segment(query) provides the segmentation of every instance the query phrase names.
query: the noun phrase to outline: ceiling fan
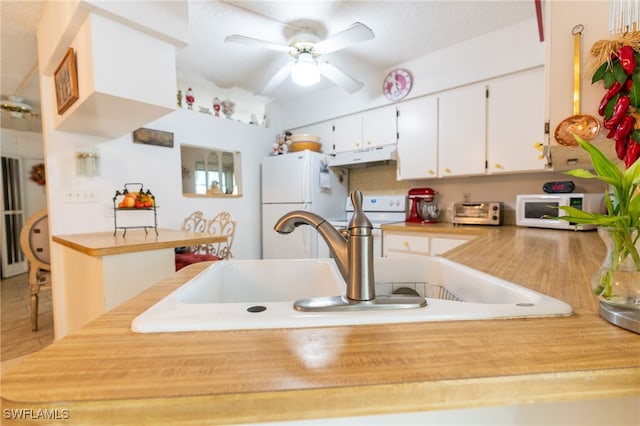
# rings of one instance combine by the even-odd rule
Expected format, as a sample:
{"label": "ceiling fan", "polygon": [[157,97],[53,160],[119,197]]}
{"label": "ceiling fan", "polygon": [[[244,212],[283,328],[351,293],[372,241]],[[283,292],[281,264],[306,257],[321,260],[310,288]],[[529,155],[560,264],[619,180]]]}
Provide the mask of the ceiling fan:
{"label": "ceiling fan", "polygon": [[32,112],[32,107],[28,104],[24,103],[24,98],[17,96],[9,96],[8,99],[4,99],[0,101],[0,110],[9,112],[12,118],[22,119],[26,116],[31,116],[37,118],[41,115]]}
{"label": "ceiling fan", "polygon": [[252,45],[289,54],[292,60],[278,71],[268,82],[262,92],[267,93],[279,86],[290,75],[295,83],[302,86],[310,86],[320,81],[320,77],[323,76],[333,83],[350,93],[354,93],[363,87],[363,83],[326,61],[320,61],[320,56],[331,53],[361,42],[375,38],[373,31],[361,22],[356,22],[347,28],[322,40],[310,29],[301,30],[289,39],[288,45],[281,44],[239,35],[230,35],[225,38],[225,42],[232,42]]}

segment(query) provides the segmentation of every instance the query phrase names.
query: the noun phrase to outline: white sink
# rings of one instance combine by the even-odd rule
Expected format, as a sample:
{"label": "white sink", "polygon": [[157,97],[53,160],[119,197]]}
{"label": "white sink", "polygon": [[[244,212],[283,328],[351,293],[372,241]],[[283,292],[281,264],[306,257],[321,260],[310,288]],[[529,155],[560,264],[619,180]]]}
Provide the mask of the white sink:
{"label": "white sink", "polygon": [[345,295],[347,287],[332,259],[308,260],[232,260],[216,262],[137,317],[132,323],[132,330],[141,333],[210,330],[288,328],[385,323],[468,320],[565,315],[571,314],[572,308],[566,303],[440,257],[420,257],[377,258],[375,264],[376,294],[389,294],[401,288],[415,290],[427,299],[428,305],[422,308],[408,309],[340,312],[300,312],[293,309],[295,299],[323,296]]}

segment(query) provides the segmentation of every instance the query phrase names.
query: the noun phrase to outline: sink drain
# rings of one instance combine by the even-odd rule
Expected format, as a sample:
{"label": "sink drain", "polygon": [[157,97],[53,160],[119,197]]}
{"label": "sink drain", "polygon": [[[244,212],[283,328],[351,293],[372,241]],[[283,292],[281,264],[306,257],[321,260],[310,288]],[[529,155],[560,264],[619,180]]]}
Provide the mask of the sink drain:
{"label": "sink drain", "polygon": [[247,309],[248,312],[253,313],[259,313],[265,311],[267,308],[265,306],[257,305],[256,306],[252,306],[248,308]]}

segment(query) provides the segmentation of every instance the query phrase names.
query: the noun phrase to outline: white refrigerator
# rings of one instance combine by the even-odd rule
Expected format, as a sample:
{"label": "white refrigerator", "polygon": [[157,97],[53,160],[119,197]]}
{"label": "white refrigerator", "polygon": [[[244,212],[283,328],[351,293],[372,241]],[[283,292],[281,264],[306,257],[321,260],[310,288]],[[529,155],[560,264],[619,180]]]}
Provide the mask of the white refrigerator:
{"label": "white refrigerator", "polygon": [[261,172],[262,202],[262,258],[267,259],[283,259],[328,257],[328,248],[315,229],[306,225],[300,226],[289,234],[279,234],[273,228],[278,219],[286,213],[295,210],[304,210],[313,212],[329,220],[339,219],[345,216],[345,203],[348,192],[348,176],[346,171],[334,171],[328,167],[329,155],[304,150],[299,152],[263,158]]}

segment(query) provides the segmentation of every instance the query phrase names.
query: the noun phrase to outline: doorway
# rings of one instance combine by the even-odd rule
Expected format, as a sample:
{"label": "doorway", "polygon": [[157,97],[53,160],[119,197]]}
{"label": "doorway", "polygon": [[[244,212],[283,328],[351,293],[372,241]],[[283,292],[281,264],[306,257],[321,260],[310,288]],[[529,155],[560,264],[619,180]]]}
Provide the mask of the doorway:
{"label": "doorway", "polygon": [[0,201],[0,206],[2,213],[0,225],[3,237],[0,245],[1,273],[2,279],[27,272],[28,265],[20,247],[20,234],[24,221],[24,200],[22,164],[22,160],[17,157],[1,156],[1,174],[3,195]]}

